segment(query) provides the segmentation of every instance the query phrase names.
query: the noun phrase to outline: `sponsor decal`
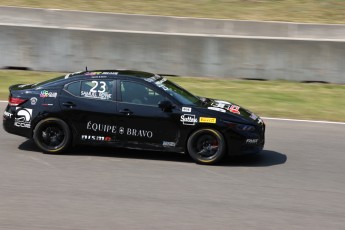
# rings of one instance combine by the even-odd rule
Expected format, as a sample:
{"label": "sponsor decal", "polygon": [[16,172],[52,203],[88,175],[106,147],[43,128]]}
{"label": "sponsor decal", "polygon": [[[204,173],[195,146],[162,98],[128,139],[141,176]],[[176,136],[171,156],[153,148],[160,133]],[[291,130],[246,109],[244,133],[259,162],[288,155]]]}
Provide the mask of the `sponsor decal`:
{"label": "sponsor decal", "polygon": [[232,103],[229,102],[220,100],[216,100],[217,103],[227,105]]}
{"label": "sponsor decal", "polygon": [[164,78],[162,79],[161,80],[156,82],[155,84],[159,85],[162,84],[166,81],[168,80],[165,78]]}
{"label": "sponsor decal", "polygon": [[190,112],[193,110],[189,107],[182,107],[182,112]]}
{"label": "sponsor decal", "polygon": [[168,91],[170,89],[164,85],[162,84],[166,81],[168,80],[165,78],[164,78],[159,81],[155,82],[156,85],[161,88],[165,91]]}
{"label": "sponsor decal", "polygon": [[120,127],[119,130],[119,134],[122,135],[138,137],[148,138],[152,138],[153,137],[153,133],[152,131],[136,129],[132,128],[128,128]]}
{"label": "sponsor decal", "polygon": [[102,72],[102,74],[107,74],[114,75],[118,75],[118,72]]}
{"label": "sponsor decal", "polygon": [[81,91],[81,96],[83,97],[99,99],[105,100],[109,100],[112,96],[113,95],[107,92],[89,92]]}
{"label": "sponsor decal", "polygon": [[125,131],[126,130],[122,127],[119,128],[119,133],[122,135]]}
{"label": "sponsor decal", "polygon": [[107,136],[102,136],[86,135],[81,135],[81,140],[86,140],[101,141],[111,141],[112,139],[111,137]]}
{"label": "sponsor decal", "polygon": [[120,126],[118,130],[116,125],[103,124],[99,123],[95,123],[91,121],[89,121],[86,126],[87,130],[91,130],[97,132],[101,132],[112,133],[116,134],[117,132],[121,135],[131,136],[145,138],[152,138],[153,136],[153,132],[148,130],[144,130],[132,128],[127,128],[121,127]]}
{"label": "sponsor decal", "polygon": [[164,146],[162,147],[175,147],[176,145],[176,143],[174,142],[163,141],[162,145]]}
{"label": "sponsor decal", "polygon": [[181,115],[181,117],[180,121],[185,125],[196,125],[194,124],[198,122],[196,118],[195,119],[195,115],[189,114],[183,114],[185,115]]}
{"label": "sponsor decal", "polygon": [[10,118],[14,115],[6,111],[4,111],[4,114],[3,112],[4,117],[9,118]]}
{"label": "sponsor decal", "polygon": [[42,106],[53,106],[53,104],[42,104]]}
{"label": "sponsor decal", "polygon": [[87,124],[87,128],[88,130],[92,130],[96,132],[101,132],[112,133],[116,133],[117,131],[117,126],[113,125],[97,123],[92,123],[94,122],[90,121]]}
{"label": "sponsor decal", "polygon": [[102,72],[88,72],[83,75],[86,75],[92,76],[102,74]]}
{"label": "sponsor decal", "polygon": [[257,116],[256,116],[253,112],[250,116],[251,119],[255,120],[259,117]]}
{"label": "sponsor decal", "polygon": [[168,91],[169,89],[169,88],[162,84],[157,84],[158,87],[163,89],[164,91]]}
{"label": "sponsor decal", "polygon": [[33,97],[30,99],[31,105],[35,105],[37,102],[37,98],[35,97]]}
{"label": "sponsor decal", "polygon": [[32,109],[16,107],[16,111],[17,111],[15,119],[14,125],[18,127],[30,128],[31,127]]}
{"label": "sponsor decal", "polygon": [[[208,107],[208,109],[210,109],[214,107],[218,108],[225,109],[231,112],[236,114],[240,114],[240,110],[239,112],[240,107],[236,105],[231,104],[230,102],[222,101],[216,100],[218,101],[215,101],[212,105],[213,107]],[[216,110],[219,111],[224,112],[221,110]],[[215,110],[217,109],[213,109],[211,110]]]}
{"label": "sponsor decal", "polygon": [[[109,100],[111,97],[113,95],[105,91],[107,86],[106,82],[102,81],[92,81],[92,83],[94,86],[88,92],[86,91],[81,91],[81,96],[89,98],[94,98],[96,99]],[[100,84],[99,90],[96,90],[96,89]]]}
{"label": "sponsor decal", "polygon": [[223,108],[227,105],[231,105],[231,103],[224,101],[216,100],[213,104],[212,102],[212,106],[220,108]]}
{"label": "sponsor decal", "polygon": [[99,75],[103,75],[101,74],[108,75],[118,75],[118,72],[87,72],[83,74],[89,76],[105,77],[107,76],[97,76]]}
{"label": "sponsor decal", "polygon": [[50,92],[46,90],[42,90],[40,94],[40,97],[43,98],[51,97],[56,98],[57,96],[57,92]]}
{"label": "sponsor decal", "polygon": [[157,75],[155,75],[149,78],[144,79],[145,81],[150,82],[150,83],[155,81],[159,79],[161,77]]}
{"label": "sponsor decal", "polygon": [[239,106],[235,105],[231,105],[228,109],[229,111],[236,114],[240,114],[239,109],[241,108]]}
{"label": "sponsor decal", "polygon": [[257,144],[258,143],[258,139],[246,139],[246,144]]}
{"label": "sponsor decal", "polygon": [[148,138],[152,138],[153,137],[153,133],[152,131],[144,130],[140,130],[131,128],[127,128],[126,133],[127,136],[144,137]]}
{"label": "sponsor decal", "polygon": [[226,111],[226,110],[221,108],[215,107],[208,107],[208,109],[221,112],[225,113]]}
{"label": "sponsor decal", "polygon": [[204,117],[200,117],[199,120],[200,123],[216,123],[216,118]]}

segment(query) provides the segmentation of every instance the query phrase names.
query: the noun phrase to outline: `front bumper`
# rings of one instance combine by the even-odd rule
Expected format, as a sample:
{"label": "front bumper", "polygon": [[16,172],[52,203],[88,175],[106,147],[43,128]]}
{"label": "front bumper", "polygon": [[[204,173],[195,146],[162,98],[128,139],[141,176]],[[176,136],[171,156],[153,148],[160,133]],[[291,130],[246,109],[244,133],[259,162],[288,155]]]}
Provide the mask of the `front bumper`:
{"label": "front bumper", "polygon": [[263,150],[265,142],[265,124],[256,127],[255,132],[243,132],[239,133],[229,129],[225,136],[227,140],[227,149],[228,155],[234,156],[251,154],[255,154],[259,153]]}

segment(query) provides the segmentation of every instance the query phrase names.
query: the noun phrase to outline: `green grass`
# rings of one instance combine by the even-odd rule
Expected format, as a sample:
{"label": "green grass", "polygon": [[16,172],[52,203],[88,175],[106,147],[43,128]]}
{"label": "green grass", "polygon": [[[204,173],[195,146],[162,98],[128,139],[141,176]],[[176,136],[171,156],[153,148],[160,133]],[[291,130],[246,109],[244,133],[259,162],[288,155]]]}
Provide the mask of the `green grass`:
{"label": "green grass", "polygon": [[[262,116],[281,117],[285,118],[306,119],[338,121],[345,121],[345,85],[327,84],[305,83],[282,81],[256,81],[212,78],[178,77],[171,77],[170,79],[197,95],[226,100],[231,101],[245,107]],[[42,81],[62,75],[62,73],[24,71],[18,71],[0,70],[0,99],[6,100],[8,96],[8,87],[13,84],[24,83],[33,83]]]}
{"label": "green grass", "polygon": [[53,1],[41,0],[0,0],[0,5],[20,6],[44,8],[51,8],[75,10],[97,11],[123,13],[158,15],[166,15],[192,17],[219,18],[249,20],[290,21],[295,22],[339,23],[345,23],[345,0],[186,0],[115,0],[57,0]]}

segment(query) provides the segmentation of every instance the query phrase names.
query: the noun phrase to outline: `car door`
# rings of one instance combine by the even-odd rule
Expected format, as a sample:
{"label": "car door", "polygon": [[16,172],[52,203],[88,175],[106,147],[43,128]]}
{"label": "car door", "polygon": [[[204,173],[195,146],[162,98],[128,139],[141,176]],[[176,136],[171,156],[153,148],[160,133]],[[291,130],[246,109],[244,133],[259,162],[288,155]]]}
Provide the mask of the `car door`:
{"label": "car door", "polygon": [[88,80],[83,80],[72,82],[66,85],[62,91],[59,101],[63,116],[73,126],[74,130],[77,134],[77,142],[107,142],[116,140],[117,126],[114,116],[117,110],[116,103],[113,99],[114,98],[115,82],[114,80],[100,79],[92,79]]}
{"label": "car door", "polygon": [[179,135],[179,130],[178,125],[180,113],[175,108],[170,111],[163,111],[158,106],[159,101],[168,100],[162,93],[157,92],[158,90],[143,83],[134,81],[120,80],[117,88],[119,99],[117,109],[119,116],[119,120],[118,139],[130,146],[150,148],[159,148],[174,147],[177,143]]}

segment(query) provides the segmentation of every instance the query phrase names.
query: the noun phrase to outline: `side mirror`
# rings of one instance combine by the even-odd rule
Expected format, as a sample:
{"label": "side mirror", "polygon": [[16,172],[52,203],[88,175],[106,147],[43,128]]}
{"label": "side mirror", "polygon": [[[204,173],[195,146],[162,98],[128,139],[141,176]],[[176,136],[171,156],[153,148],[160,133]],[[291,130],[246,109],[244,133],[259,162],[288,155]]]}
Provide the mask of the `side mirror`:
{"label": "side mirror", "polygon": [[172,110],[175,106],[169,101],[159,101],[158,104],[158,106],[162,111],[167,112],[171,112]]}

